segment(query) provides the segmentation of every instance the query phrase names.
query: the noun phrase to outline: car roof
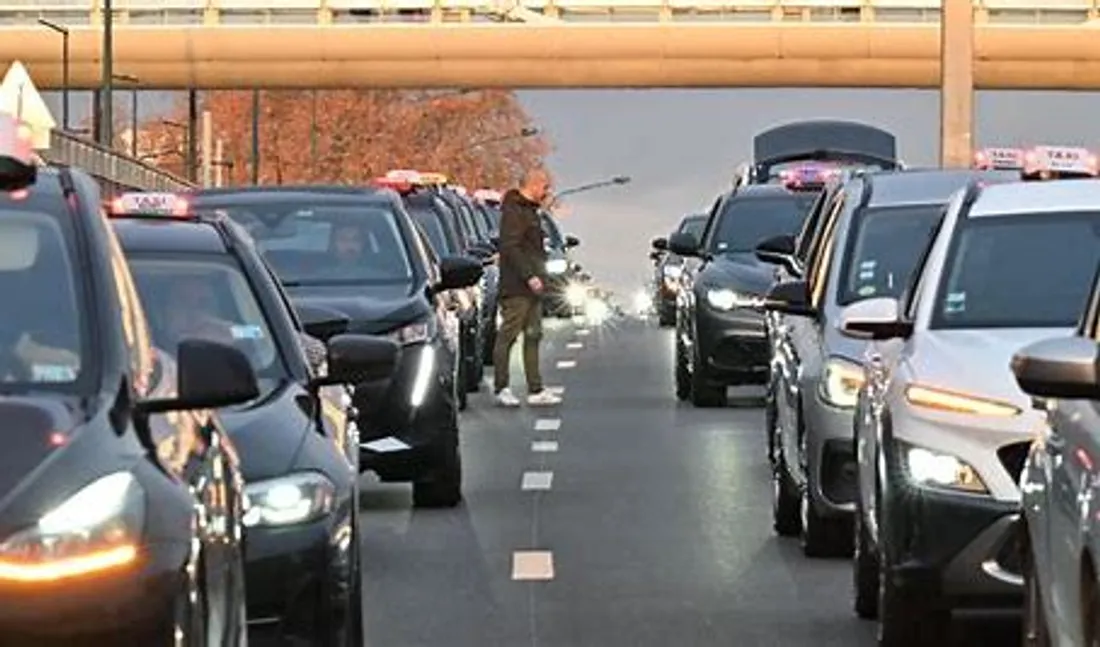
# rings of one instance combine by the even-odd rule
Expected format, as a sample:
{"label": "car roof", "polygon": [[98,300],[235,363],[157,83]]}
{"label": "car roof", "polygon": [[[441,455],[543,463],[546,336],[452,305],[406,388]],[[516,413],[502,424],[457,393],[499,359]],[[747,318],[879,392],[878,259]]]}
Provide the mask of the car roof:
{"label": "car roof", "polygon": [[327,186],[260,186],[254,187],[197,190],[192,194],[194,203],[202,204],[207,202],[225,206],[246,205],[269,202],[316,202],[331,204],[392,203],[399,198],[396,193],[388,189],[365,187]]}
{"label": "car roof", "polygon": [[979,180],[1007,182],[1020,180],[1017,171],[997,171],[966,169],[922,169],[918,170],[887,171],[871,173],[865,176],[872,187],[869,207],[929,204],[946,204],[956,192],[964,188],[972,181]]}
{"label": "car roof", "polygon": [[128,252],[225,253],[228,249],[222,235],[214,224],[197,220],[112,217],[111,222],[124,250]]}
{"label": "car roof", "polygon": [[732,192],[732,197],[737,199],[750,198],[762,198],[808,194],[817,194],[819,190],[796,191],[792,191],[780,184],[750,184],[741,186]]}
{"label": "car roof", "polygon": [[1021,182],[988,186],[982,190],[968,212],[968,217],[981,217],[1002,216],[1035,213],[1095,211],[1100,212],[1100,180],[1084,179],[1072,179],[1035,182]]}

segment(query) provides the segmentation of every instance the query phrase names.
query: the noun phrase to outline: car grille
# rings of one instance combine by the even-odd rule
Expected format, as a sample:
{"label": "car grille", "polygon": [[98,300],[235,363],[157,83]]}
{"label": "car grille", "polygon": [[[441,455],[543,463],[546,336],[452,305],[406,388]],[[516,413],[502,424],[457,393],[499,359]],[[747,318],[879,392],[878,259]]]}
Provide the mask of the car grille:
{"label": "car grille", "polygon": [[1027,460],[1031,445],[1031,441],[1024,441],[1003,446],[997,450],[1000,461],[1013,480],[1018,482]]}

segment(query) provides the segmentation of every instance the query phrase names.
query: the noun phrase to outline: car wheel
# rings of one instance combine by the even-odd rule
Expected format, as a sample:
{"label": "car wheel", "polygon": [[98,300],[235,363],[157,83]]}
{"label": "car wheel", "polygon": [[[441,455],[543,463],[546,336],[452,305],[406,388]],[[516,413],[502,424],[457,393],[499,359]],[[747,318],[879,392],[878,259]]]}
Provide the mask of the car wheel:
{"label": "car wheel", "polygon": [[949,633],[951,618],[950,611],[945,607],[942,599],[931,588],[898,581],[892,577],[885,557],[880,553],[879,563],[878,610],[878,643],[880,647],[926,647],[930,645],[946,644]]}
{"label": "car wheel", "polygon": [[772,471],[772,480],[773,494],[772,499],[773,521],[773,528],[778,535],[785,537],[797,536],[800,531],[799,500],[797,487],[790,475],[782,450],[778,450],[775,465]]}
{"label": "car wheel", "polygon": [[806,477],[806,481],[800,492],[800,542],[805,556],[813,558],[822,557],[846,557],[852,555],[853,531],[850,519],[824,516],[818,512],[813,503],[812,494],[816,479],[806,460],[806,435],[804,431],[800,443],[803,472]]}
{"label": "car wheel", "polygon": [[715,385],[710,383],[707,378],[706,372],[698,355],[696,354],[690,376],[690,398],[693,405],[700,408],[709,408],[722,407],[727,404],[727,388],[723,385]]}
{"label": "car wheel", "polygon": [[690,397],[691,391],[691,378],[682,344],[678,340],[675,345],[674,353],[675,373],[675,388],[676,396],[679,401],[685,401]]}
{"label": "car wheel", "polygon": [[[1023,612],[1022,643],[1024,647],[1050,647],[1051,643],[1039,583],[1034,570],[1035,566],[1029,541],[1023,550],[1024,603]],[[1094,634],[1090,647],[1096,643]]]}
{"label": "car wheel", "polygon": [[431,454],[430,461],[432,465],[425,479],[414,481],[413,488],[413,502],[415,507],[426,508],[450,508],[459,505],[462,500],[462,465],[457,423],[456,419],[449,422],[450,429],[445,430],[437,444],[430,450]]}
{"label": "car wheel", "polygon": [[857,501],[857,509],[854,516],[853,525],[854,554],[853,559],[854,608],[858,617],[864,619],[875,619],[878,613],[879,565],[869,533],[863,521],[863,511],[861,506]]}

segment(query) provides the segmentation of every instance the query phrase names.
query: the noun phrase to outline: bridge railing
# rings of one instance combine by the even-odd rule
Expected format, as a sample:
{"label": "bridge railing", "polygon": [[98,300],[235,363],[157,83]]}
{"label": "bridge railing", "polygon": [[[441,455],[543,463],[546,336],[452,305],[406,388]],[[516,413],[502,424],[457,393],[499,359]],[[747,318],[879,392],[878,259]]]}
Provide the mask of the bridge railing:
{"label": "bridge railing", "polygon": [[[118,26],[150,24],[206,24],[327,23],[370,22],[380,20],[414,21],[429,20],[472,20],[501,14],[516,7],[567,20],[583,20],[594,16],[648,14],[655,17],[720,14],[725,19],[803,20],[818,21],[880,20],[884,21],[937,20],[942,0],[114,0],[114,7],[122,16]],[[1100,13],[1100,0],[972,0],[979,19],[994,22],[1070,23],[1096,19]],[[0,23],[11,25],[32,24],[40,17],[62,20],[71,25],[100,23],[101,0],[0,0]]]}
{"label": "bridge railing", "polygon": [[109,186],[126,189],[154,191],[178,191],[193,187],[193,183],[157,167],[64,131],[54,130],[51,134],[50,148],[39,153],[46,161],[79,167]]}

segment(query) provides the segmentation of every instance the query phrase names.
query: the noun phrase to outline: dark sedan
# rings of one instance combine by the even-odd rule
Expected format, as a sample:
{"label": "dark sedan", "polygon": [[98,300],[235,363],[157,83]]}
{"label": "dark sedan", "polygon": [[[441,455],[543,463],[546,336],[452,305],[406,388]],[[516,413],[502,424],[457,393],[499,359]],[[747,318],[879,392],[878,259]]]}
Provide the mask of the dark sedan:
{"label": "dark sedan", "polygon": [[[653,239],[652,244],[655,255],[654,293],[652,299],[653,306],[657,312],[660,327],[670,327],[675,325],[677,300],[680,291],[681,279],[684,267],[684,257],[668,252],[668,238],[661,237]],[[707,214],[696,214],[683,218],[674,233],[686,233],[692,235],[696,240],[700,239],[706,224]]]}
{"label": "dark sedan", "polygon": [[[449,308],[449,292],[476,284],[482,273],[481,263],[467,257],[445,257],[436,262],[396,193],[386,189],[362,189],[342,187],[259,187],[255,188],[200,191],[195,196],[196,209],[225,212],[248,229],[261,252],[285,286],[297,307],[325,308],[346,316],[348,332],[386,335],[403,346],[402,356],[380,409],[360,426],[361,468],[375,471],[383,481],[412,481],[415,506],[457,506],[461,501],[462,464],[459,443],[457,392],[458,321]],[[356,393],[355,406],[364,410],[368,405]]]}

